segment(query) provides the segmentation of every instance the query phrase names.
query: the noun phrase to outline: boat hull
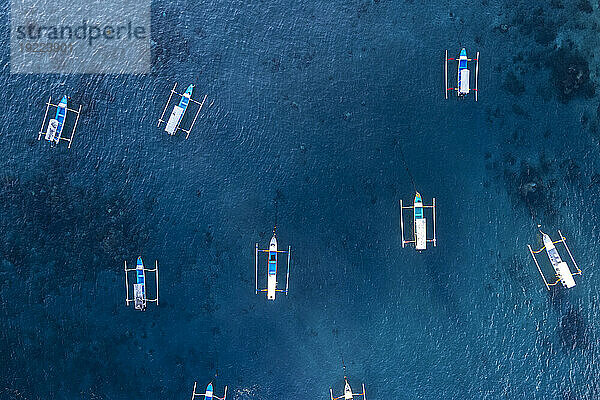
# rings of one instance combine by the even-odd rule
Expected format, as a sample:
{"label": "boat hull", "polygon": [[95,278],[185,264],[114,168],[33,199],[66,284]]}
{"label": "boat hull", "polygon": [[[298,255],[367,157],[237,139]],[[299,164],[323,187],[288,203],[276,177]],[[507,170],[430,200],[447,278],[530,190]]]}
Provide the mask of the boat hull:
{"label": "boat hull", "polygon": [[147,303],[145,291],[145,274],[143,262],[141,258],[142,257],[138,257],[136,268],[136,282],[133,286],[134,290],[134,305],[135,309],[144,311],[146,309]]}
{"label": "boat hull", "polygon": [[190,85],[182,96],[178,105],[174,107],[165,127],[165,131],[170,135],[174,135],[175,134],[184,115],[188,107],[191,97],[193,89],[193,85]]}
{"label": "boat hull", "polygon": [[547,234],[543,234],[543,240],[547,255],[554,269],[557,276],[560,280],[563,286],[570,288],[575,286],[575,282],[573,278],[572,274],[566,262],[562,260],[551,238]]}
{"label": "boat hull", "polygon": [[422,198],[418,192],[415,196],[413,207],[414,211],[414,224],[415,246],[416,250],[425,250],[427,242],[427,235],[426,220],[424,216]]}
{"label": "boat hull", "polygon": [[268,267],[267,297],[267,299],[271,300],[275,300],[276,291],[277,261],[277,241],[275,236],[273,236],[270,242],[269,250]]}

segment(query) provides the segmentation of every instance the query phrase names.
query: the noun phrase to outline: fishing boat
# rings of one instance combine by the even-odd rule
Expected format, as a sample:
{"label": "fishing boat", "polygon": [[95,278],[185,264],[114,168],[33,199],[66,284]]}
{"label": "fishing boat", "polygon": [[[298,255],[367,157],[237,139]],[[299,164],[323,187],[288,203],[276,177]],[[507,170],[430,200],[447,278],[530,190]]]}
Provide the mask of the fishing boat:
{"label": "fishing boat", "polygon": [[[68,148],[70,148],[77,128],[82,107],[80,104],[77,110],[68,107],[68,98],[65,94],[58,104],[53,104],[50,96],[46,104],[46,108],[42,124],[38,133],[38,140],[40,140],[43,136],[47,141],[58,144],[61,140],[68,142]],[[64,132],[64,126],[66,121],[66,117],[68,112],[74,113],[76,116],[71,132]],[[56,108],[56,116],[48,121],[48,125],[46,128],[46,119],[49,113],[50,107]]]}
{"label": "fishing boat", "polygon": [[[158,297],[159,293],[158,291],[159,287],[158,268],[158,262],[155,260],[155,269],[150,269],[146,268],[141,257],[137,257],[136,268],[127,269],[127,263],[125,260],[125,266],[126,300],[126,305],[133,301],[135,310],[145,311],[147,307],[147,302],[155,302],[158,306]],[[156,290],[156,299],[148,299],[146,292],[146,277],[145,272],[155,272]],[[135,271],[136,277],[135,283],[133,285],[133,299],[129,299],[129,291],[128,272]]]}
{"label": "fishing boat", "polygon": [[[175,82],[167,101],[163,109],[161,116],[158,121],[157,127],[160,127],[161,124],[165,122],[164,118],[166,111],[170,104],[173,95],[180,96],[179,103],[174,108],[169,118],[166,122],[165,131],[170,135],[175,135],[178,129],[180,129],[186,133],[186,139],[188,139],[191,131],[206,100],[208,95],[206,93],[201,102],[197,101],[192,98],[192,93],[195,86],[191,83],[183,94],[176,91],[177,84]],[[190,102],[197,104],[199,106],[188,129],[180,127],[180,124],[188,108]]]}
{"label": "fishing boat", "polygon": [[[414,244],[416,249],[420,251],[426,249],[429,242],[436,246],[437,242],[436,233],[436,212],[435,199],[434,197],[432,205],[424,205],[422,198],[419,192],[417,191],[414,198],[413,205],[409,206],[404,206],[402,200],[399,201],[400,205],[400,221],[402,244],[402,248],[407,244]],[[412,210],[413,228],[413,240],[405,240],[404,227],[404,210]],[[424,211],[427,207],[432,209],[433,225],[433,238],[427,238],[427,220]]]}
{"label": "fishing boat", "polygon": [[194,85],[190,84],[186,90],[181,97],[178,105],[174,107],[172,112],[165,127],[165,131],[170,135],[174,135],[188,107],[193,91]]}
{"label": "fishing boat", "polygon": [[274,234],[270,242],[268,257],[268,274],[267,295],[268,300],[274,300],[275,298],[277,270],[277,240],[275,234]]}
{"label": "fishing boat", "polygon": [[[291,246],[289,246],[287,251],[282,251],[278,250],[277,238],[274,229],[272,238],[271,238],[268,250],[259,249],[258,243],[256,243],[255,252],[255,289],[256,293],[261,292],[267,292],[267,300],[275,300],[276,294],[278,292],[284,292],[287,296],[289,285],[289,269],[291,253]],[[264,252],[268,253],[267,270],[267,288],[258,290],[258,264],[259,252]],[[286,290],[277,289],[278,256],[278,255],[278,253],[287,253],[287,263],[286,286]]]}
{"label": "fishing boat", "polygon": [[[544,247],[534,252],[529,244],[528,247],[540,274],[548,290],[550,289],[549,287],[560,283],[567,288],[571,288],[576,285],[574,280],[573,275],[581,275],[581,271],[574,259],[566,243],[566,240],[560,231],[558,231],[560,238],[558,241],[553,241],[549,235],[540,230],[540,226],[537,227],[542,236],[543,246]],[[557,277],[556,281],[552,283],[548,283],[546,278],[541,269],[535,254],[539,253],[544,249]],[[555,245],[560,243],[563,244],[574,266],[578,272],[572,273],[567,263],[563,261]]]}
{"label": "fishing boat", "polygon": [[414,227],[415,237],[416,241],[415,246],[417,250],[425,250],[426,248],[427,237],[426,220],[424,216],[423,209],[423,204],[422,199],[420,193],[416,192],[414,200],[413,208],[414,212]]}
{"label": "fishing boat", "polygon": [[[362,385],[362,389],[363,389],[362,393],[353,393],[350,385],[348,381],[347,376],[344,376],[345,385],[344,390],[344,394],[340,396],[336,397],[334,397],[332,388],[330,388],[330,396],[331,400],[341,400],[339,399],[348,400],[352,400],[356,397],[363,397],[363,400],[366,400],[366,392],[364,382]],[[345,366],[344,368],[344,373],[345,371]]]}
{"label": "fishing boat", "polygon": [[[445,64],[444,68],[445,78],[445,97],[448,98],[448,91],[452,90],[457,92],[458,97],[464,97],[472,91],[475,93],[475,101],[478,101],[478,86],[479,56],[479,52],[475,53],[477,54],[475,59],[469,59],[465,48],[462,48],[458,58],[448,58],[448,51],[445,52]],[[448,87],[448,61],[458,61],[457,70],[457,88]],[[476,62],[475,69],[475,87],[473,90],[470,86],[470,70],[468,64],[471,60]]]}
{"label": "fishing boat", "polygon": [[464,96],[468,94],[470,90],[469,86],[470,82],[470,72],[468,68],[468,60],[465,47],[460,52],[458,63],[458,72],[457,76],[458,82],[457,89],[458,87],[458,96]]}
{"label": "fishing boat", "polygon": [[57,106],[56,114],[54,119],[50,119],[45,136],[45,139],[49,141],[59,142],[61,137],[66,117],[67,109],[67,103],[68,99],[65,94]]}
{"label": "fishing boat", "polygon": [[145,311],[147,304],[145,289],[145,274],[143,261],[141,257],[138,257],[137,261],[136,270],[136,282],[133,286],[134,290],[134,308],[140,310]]}
{"label": "fishing boat", "polygon": [[192,400],[193,400],[198,396],[203,396],[205,400],[210,400],[215,399],[222,400],[226,400],[227,390],[227,386],[225,386],[224,396],[223,397],[219,397],[215,395],[214,396],[213,386],[212,382],[208,384],[205,393],[196,393],[197,382],[194,383],[193,393],[191,399]]}

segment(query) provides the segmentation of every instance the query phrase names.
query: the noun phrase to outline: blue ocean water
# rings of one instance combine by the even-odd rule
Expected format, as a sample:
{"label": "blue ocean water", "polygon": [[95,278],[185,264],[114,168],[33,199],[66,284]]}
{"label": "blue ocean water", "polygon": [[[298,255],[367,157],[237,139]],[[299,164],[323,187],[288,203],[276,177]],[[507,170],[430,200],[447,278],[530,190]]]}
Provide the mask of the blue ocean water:
{"label": "blue ocean water", "polygon": [[[311,2],[215,0],[206,2],[160,1],[153,2],[153,74],[145,76],[9,75],[9,54],[1,53],[2,102],[0,214],[0,397],[8,399],[188,399],[195,380],[202,387],[212,379],[219,395],[226,384],[232,399],[328,398],[330,386],[340,393],[343,387],[342,359],[355,390],[364,382],[370,399],[599,399],[597,242],[599,113],[596,105],[598,4],[557,1],[392,1]],[[575,288],[546,291],[525,245],[540,246],[536,223],[555,236],[560,228],[583,271]],[[271,302],[253,293],[254,244],[266,247],[276,222],[280,246],[293,246],[289,295]],[[438,247],[421,253],[400,246],[398,200],[410,201],[414,193],[406,165],[425,201],[437,197]],[[188,140],[181,136],[169,137],[155,125],[173,82],[197,84],[196,93],[208,93],[208,102]],[[54,148],[36,140],[46,98],[67,93],[84,108],[72,149]],[[443,50],[458,53],[461,47],[480,52],[480,101],[443,98]],[[123,260],[133,263],[138,255],[160,264],[160,305],[142,314],[124,306]],[[7,11],[0,18],[7,32],[9,24]]]}

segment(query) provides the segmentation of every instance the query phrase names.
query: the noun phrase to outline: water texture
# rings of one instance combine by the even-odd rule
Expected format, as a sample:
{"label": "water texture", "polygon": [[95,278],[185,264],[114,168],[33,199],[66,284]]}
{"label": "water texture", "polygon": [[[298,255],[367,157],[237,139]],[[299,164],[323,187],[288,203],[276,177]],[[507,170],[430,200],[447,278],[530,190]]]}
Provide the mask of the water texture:
{"label": "water texture", "polygon": [[[228,384],[230,399],[328,399],[330,387],[343,390],[342,359],[356,391],[364,381],[370,399],[600,399],[597,248],[600,180],[598,83],[600,79],[599,12],[596,1],[374,1],[211,1],[154,1],[152,9],[153,73],[148,75],[9,75],[9,53],[0,56],[4,122],[0,139],[0,399],[188,399],[195,379],[202,387],[212,379],[219,395]],[[536,223],[553,235],[560,228],[583,271],[574,289],[545,289],[525,245],[541,246]],[[281,247],[293,246],[289,296],[270,302],[254,293],[254,245],[267,246],[275,222]],[[421,253],[400,245],[398,200],[410,201],[415,193],[401,153],[425,202],[438,201],[438,247]],[[208,100],[188,140],[168,136],[155,125],[174,82],[196,85],[196,97],[207,92]],[[46,98],[66,94],[84,107],[72,149],[36,141]],[[160,306],[141,313],[124,306],[123,260],[133,263],[140,254],[148,265],[158,258],[161,272]],[[443,55],[446,48],[454,57],[464,45],[470,55],[481,51],[479,102],[443,97]],[[8,33],[9,15],[2,11],[0,21]]]}

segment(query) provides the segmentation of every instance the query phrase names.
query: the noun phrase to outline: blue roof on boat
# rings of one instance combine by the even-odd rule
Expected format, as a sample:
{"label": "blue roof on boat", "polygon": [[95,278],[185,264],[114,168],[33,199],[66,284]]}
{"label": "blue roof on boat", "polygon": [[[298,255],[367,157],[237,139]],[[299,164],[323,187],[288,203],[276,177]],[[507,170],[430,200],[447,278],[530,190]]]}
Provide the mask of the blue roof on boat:
{"label": "blue roof on boat", "polygon": [[414,210],[415,218],[418,219],[422,219],[423,217],[423,208],[421,207],[415,207]]}
{"label": "blue roof on boat", "polygon": [[271,275],[272,275],[276,274],[277,266],[276,267],[276,262],[269,262],[268,274]]}
{"label": "blue roof on boat", "polygon": [[137,265],[139,268],[139,266],[143,267],[143,262],[141,257],[142,256],[138,257],[137,261]]}
{"label": "blue roof on boat", "polygon": [[[459,59],[459,69],[462,69],[467,68],[467,60],[464,59],[462,60]],[[466,49],[462,48],[464,49],[461,50],[460,57],[467,57],[466,53]],[[459,77],[459,83],[460,81],[460,75]]]}

